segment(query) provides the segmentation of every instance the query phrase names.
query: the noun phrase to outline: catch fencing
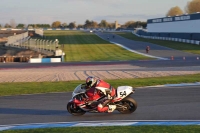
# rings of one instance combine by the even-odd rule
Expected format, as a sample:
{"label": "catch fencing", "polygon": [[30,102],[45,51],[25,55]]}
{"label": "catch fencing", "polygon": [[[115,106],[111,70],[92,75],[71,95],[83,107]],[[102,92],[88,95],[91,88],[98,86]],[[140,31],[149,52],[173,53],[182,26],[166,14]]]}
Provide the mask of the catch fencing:
{"label": "catch fencing", "polygon": [[[13,47],[23,49],[28,49],[39,52],[45,54],[49,54],[53,55],[58,47],[59,47],[58,43],[60,42],[57,39],[53,41],[53,40],[36,39],[29,38],[31,37],[29,35],[28,37],[28,32],[26,32],[21,34],[10,36],[9,35],[8,40],[6,44],[4,45],[8,47]],[[43,35],[43,31],[38,30],[37,33],[41,32],[40,35]]]}
{"label": "catch fencing", "polygon": [[22,46],[25,48],[36,51],[46,54],[54,54],[56,50],[59,46],[58,43],[59,43],[57,39],[54,41],[50,40],[38,39],[30,39]]}

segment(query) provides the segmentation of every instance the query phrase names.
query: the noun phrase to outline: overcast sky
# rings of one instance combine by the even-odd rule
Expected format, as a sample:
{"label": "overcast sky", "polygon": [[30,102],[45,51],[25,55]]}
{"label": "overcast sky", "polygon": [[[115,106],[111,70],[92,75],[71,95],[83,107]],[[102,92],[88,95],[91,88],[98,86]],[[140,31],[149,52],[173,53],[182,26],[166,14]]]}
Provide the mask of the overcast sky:
{"label": "overcast sky", "polygon": [[75,21],[77,25],[78,24],[84,24],[87,19],[91,21],[91,20],[99,22],[104,19],[110,22],[118,21],[118,23],[123,24],[128,21],[134,20],[136,21],[138,20],[145,21],[152,18],[164,17],[167,12],[171,7],[178,6],[183,10],[189,0],[0,0],[0,24],[10,23],[10,19],[14,19],[16,23],[31,24],[29,23],[37,24],[35,23],[44,24],[51,24],[55,21],[59,21],[62,23],[66,22],[68,24]]}

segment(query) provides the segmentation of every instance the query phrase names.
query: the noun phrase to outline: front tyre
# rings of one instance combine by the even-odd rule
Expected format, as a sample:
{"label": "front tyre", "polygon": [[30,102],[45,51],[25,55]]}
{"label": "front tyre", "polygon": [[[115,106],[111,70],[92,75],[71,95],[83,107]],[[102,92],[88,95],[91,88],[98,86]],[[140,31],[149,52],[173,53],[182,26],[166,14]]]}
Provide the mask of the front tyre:
{"label": "front tyre", "polygon": [[69,113],[75,116],[77,116],[84,115],[86,112],[78,107],[73,108],[75,107],[74,106],[72,102],[69,102],[67,105],[67,109]]}
{"label": "front tyre", "polygon": [[120,110],[122,109],[117,110],[121,113],[126,114],[128,114],[133,113],[137,108],[137,103],[134,99],[130,97],[127,97],[125,98],[119,102],[120,105],[126,108],[124,109]]}

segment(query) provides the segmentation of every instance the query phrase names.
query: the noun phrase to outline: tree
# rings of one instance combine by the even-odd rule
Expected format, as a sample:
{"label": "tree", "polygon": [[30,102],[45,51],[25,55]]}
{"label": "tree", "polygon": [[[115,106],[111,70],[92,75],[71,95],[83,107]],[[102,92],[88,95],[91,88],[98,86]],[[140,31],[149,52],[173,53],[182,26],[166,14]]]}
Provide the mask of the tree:
{"label": "tree", "polygon": [[166,15],[167,16],[171,16],[182,15],[183,13],[183,11],[179,8],[181,7],[175,6],[177,7],[172,7],[168,12]]}
{"label": "tree", "polygon": [[60,26],[62,26],[62,28],[67,28],[67,23],[64,23]]}
{"label": "tree", "polygon": [[80,24],[76,27],[79,28],[84,28],[84,25]]}
{"label": "tree", "polygon": [[200,12],[200,0],[193,0],[189,2],[188,2],[186,7],[186,11],[188,14],[197,13],[195,12]]}
{"label": "tree", "polygon": [[52,23],[52,28],[59,28],[61,26],[61,22],[60,21],[56,21]]}
{"label": "tree", "polygon": [[84,26],[86,28],[91,28],[91,22],[88,20],[86,20]]}
{"label": "tree", "polygon": [[15,27],[18,28],[25,28],[25,24],[19,24]]}
{"label": "tree", "polygon": [[27,26],[30,30],[31,29],[35,28],[35,26],[34,28],[35,24],[30,24]]}
{"label": "tree", "polygon": [[135,21],[129,21],[125,23],[124,26],[128,28],[132,28],[135,27]]}
{"label": "tree", "polygon": [[141,22],[141,26],[144,28],[148,27],[147,26],[147,22]]}
{"label": "tree", "polygon": [[115,27],[115,23],[108,23],[108,28],[114,29]]}
{"label": "tree", "polygon": [[76,24],[75,23],[77,22],[73,22],[69,23],[68,27],[71,28],[76,28]]}
{"label": "tree", "polygon": [[84,26],[86,28],[98,28],[98,23],[94,21],[92,21],[86,20]]}
{"label": "tree", "polygon": [[107,28],[108,26],[108,22],[106,20],[102,20],[99,24],[99,27],[103,28]]}
{"label": "tree", "polygon": [[98,23],[94,21],[93,20],[91,24],[92,28],[98,28]]}

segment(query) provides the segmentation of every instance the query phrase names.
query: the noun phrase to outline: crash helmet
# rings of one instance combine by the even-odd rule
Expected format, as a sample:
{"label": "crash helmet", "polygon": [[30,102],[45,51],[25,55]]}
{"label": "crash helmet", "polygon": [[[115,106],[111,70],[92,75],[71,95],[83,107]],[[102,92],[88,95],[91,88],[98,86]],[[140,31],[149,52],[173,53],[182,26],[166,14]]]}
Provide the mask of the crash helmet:
{"label": "crash helmet", "polygon": [[86,86],[90,88],[95,86],[97,82],[98,79],[92,76],[88,76],[86,80]]}

